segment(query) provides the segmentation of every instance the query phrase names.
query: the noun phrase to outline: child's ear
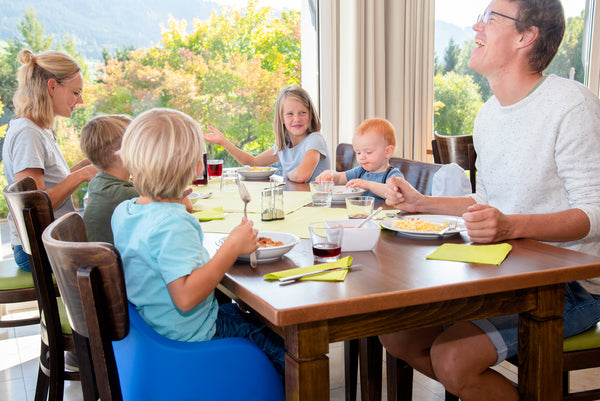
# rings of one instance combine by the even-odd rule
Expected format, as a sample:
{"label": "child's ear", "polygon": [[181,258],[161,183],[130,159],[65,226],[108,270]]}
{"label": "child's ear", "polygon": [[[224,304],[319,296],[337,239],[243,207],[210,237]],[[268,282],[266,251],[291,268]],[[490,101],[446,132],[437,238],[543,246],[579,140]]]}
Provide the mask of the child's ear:
{"label": "child's ear", "polygon": [[393,145],[387,145],[385,149],[385,156],[386,158],[390,158],[393,156],[395,148]]}
{"label": "child's ear", "polygon": [[200,175],[203,171],[203,163],[204,162],[200,161],[197,166],[196,177]]}

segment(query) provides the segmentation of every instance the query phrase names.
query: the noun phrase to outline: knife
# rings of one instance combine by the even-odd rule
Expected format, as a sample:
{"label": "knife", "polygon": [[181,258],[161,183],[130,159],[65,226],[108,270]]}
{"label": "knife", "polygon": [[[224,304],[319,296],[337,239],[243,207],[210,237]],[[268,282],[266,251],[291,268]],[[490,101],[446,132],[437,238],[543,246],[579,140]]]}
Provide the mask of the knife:
{"label": "knife", "polygon": [[349,266],[347,267],[338,267],[325,269],[317,271],[304,273],[286,277],[282,278],[279,278],[279,281],[282,282],[295,281],[303,277],[305,277],[319,274],[333,271],[342,270],[348,270],[352,268],[353,267]]}

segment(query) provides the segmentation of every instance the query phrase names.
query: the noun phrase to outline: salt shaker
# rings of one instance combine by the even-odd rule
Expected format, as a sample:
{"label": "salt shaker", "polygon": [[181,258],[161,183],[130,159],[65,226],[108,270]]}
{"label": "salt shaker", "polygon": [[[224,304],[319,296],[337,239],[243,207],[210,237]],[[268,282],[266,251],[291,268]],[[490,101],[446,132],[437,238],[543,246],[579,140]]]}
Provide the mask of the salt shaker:
{"label": "salt shaker", "polygon": [[261,220],[266,221],[279,220],[284,219],[283,200],[283,188],[269,188],[271,189],[266,189],[261,192]]}

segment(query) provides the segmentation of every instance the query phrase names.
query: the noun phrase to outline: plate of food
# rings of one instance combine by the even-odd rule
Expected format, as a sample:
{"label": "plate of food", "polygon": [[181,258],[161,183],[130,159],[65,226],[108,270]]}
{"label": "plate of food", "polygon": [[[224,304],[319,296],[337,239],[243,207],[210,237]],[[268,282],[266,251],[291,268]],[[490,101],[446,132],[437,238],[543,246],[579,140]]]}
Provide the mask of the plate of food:
{"label": "plate of food", "polygon": [[269,177],[274,174],[278,169],[274,167],[252,167],[246,166],[238,169],[238,173],[246,179],[249,180],[256,180],[265,179]]}
{"label": "plate of food", "polygon": [[393,218],[384,219],[380,224],[384,228],[395,231],[405,236],[422,239],[437,239],[451,237],[457,235],[461,232],[466,230],[463,219],[455,216],[439,215],[414,215],[412,216],[404,216]]}
{"label": "plate of food", "polygon": [[[257,258],[257,262],[267,262],[279,259],[293,248],[299,241],[299,237],[293,234],[278,232],[259,232],[258,237],[259,247],[256,252]],[[237,259],[244,261],[250,261],[249,253],[241,256]],[[222,237],[217,243],[218,246],[222,245],[227,237]]]}
{"label": "plate of food", "polygon": [[358,188],[352,188],[341,185],[339,186],[334,186],[333,193],[332,202],[345,202],[345,199],[349,197],[360,196],[366,191],[362,189]]}

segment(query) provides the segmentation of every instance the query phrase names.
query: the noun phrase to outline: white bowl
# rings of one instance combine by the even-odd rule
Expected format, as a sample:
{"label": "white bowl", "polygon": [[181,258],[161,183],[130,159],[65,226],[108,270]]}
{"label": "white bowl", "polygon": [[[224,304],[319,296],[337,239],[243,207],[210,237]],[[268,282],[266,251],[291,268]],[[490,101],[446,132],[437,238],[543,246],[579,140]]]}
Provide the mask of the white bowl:
{"label": "white bowl", "polygon": [[274,174],[278,170],[274,167],[243,167],[238,169],[238,173],[246,179],[249,180],[256,180],[265,179],[269,177]]}
{"label": "white bowl", "polygon": [[353,197],[362,195],[366,191],[362,189],[358,188],[349,188],[341,185],[339,186],[334,186],[333,193],[332,202],[345,202],[345,199],[349,197]]}
{"label": "white bowl", "polygon": [[379,240],[381,229],[379,225],[371,220],[367,221],[363,226],[357,229],[355,227],[363,221],[363,219],[347,219],[343,220],[329,220],[326,222],[340,224],[344,226],[344,230],[342,240],[342,252],[355,251],[369,251],[373,249]]}
{"label": "white bowl", "polygon": [[[278,232],[261,232],[258,233],[258,237],[266,237],[270,238],[274,241],[279,241],[283,242],[283,245],[270,247],[262,247],[257,249],[256,253],[258,262],[266,262],[279,259],[293,248],[299,241],[299,237],[293,234]],[[248,254],[240,256],[238,259],[245,261],[249,261],[250,258]],[[220,247],[227,237],[222,237],[217,243]]]}

